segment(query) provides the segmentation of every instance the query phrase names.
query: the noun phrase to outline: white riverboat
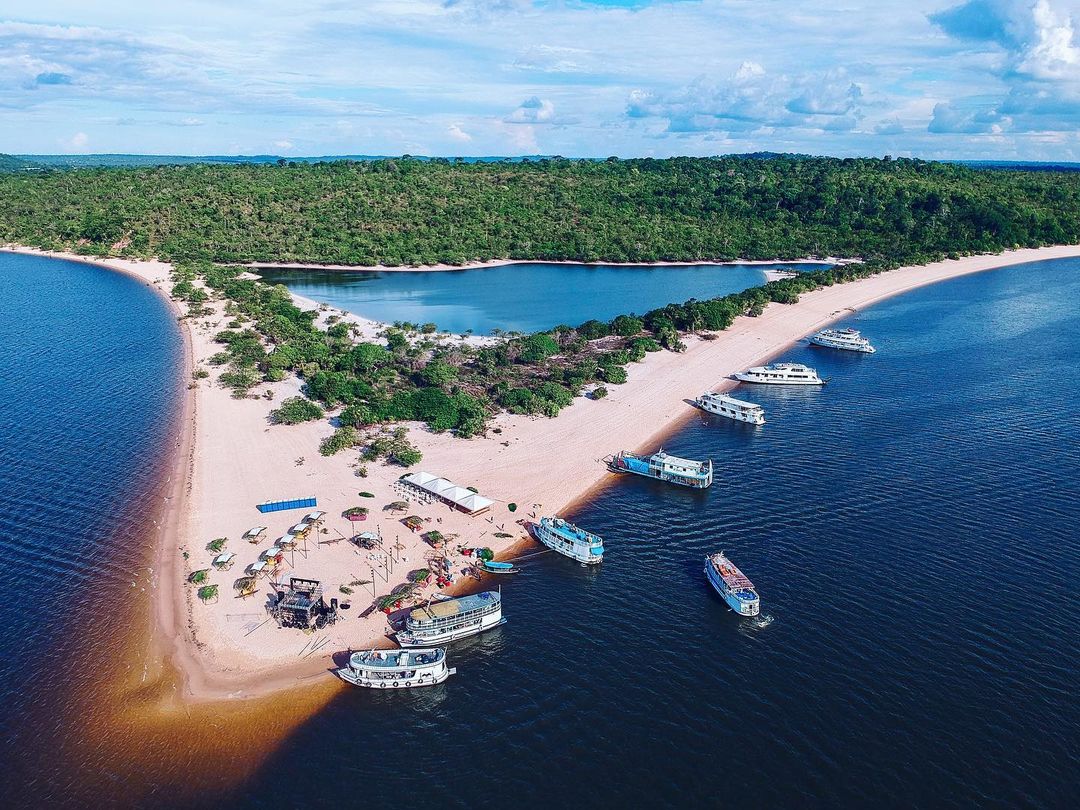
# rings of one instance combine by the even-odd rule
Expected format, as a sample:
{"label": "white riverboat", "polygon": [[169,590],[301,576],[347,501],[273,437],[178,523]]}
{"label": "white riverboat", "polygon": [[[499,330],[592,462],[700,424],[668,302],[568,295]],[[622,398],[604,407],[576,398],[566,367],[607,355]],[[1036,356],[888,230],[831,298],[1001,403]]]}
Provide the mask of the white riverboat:
{"label": "white riverboat", "polygon": [[533,533],[539,542],[560,553],[584,564],[597,564],[602,561],[604,550],[602,539],[558,517],[542,517],[538,523],[532,524]]}
{"label": "white riverboat", "polygon": [[456,673],[456,669],[447,667],[445,648],[425,648],[421,649],[383,650],[371,650],[353,653],[347,666],[337,670],[338,677],[353,685],[369,688],[387,689],[429,686],[444,682],[449,676]]}
{"label": "white riverboat", "polygon": [[612,472],[621,473],[631,473],[685,487],[700,489],[708,488],[713,483],[713,466],[711,461],[699,461],[673,456],[662,450],[649,456],[642,456],[622,450],[616,455],[607,457],[605,461]]}
{"label": "white riverboat", "polygon": [[487,591],[476,594],[429,603],[412,610],[407,618],[405,629],[396,634],[396,640],[404,648],[432,646],[471,636],[505,623],[501,610],[501,593],[494,591]]}
{"label": "white riverboat", "polygon": [[775,363],[770,365],[750,368],[745,372],[734,374],[735,378],[743,382],[762,384],[789,385],[824,385],[825,381],[820,378],[814,369],[798,363]]}
{"label": "white riverboat", "polygon": [[760,610],[759,597],[753,584],[726,556],[723,552],[718,552],[706,557],[705,567],[704,571],[708,580],[733,611],[742,616],[754,617],[758,615]]}
{"label": "white riverboat", "polygon": [[737,399],[729,395],[707,392],[700,395],[695,402],[698,407],[705,411],[750,424],[761,425],[765,423],[764,409],[759,405]]}
{"label": "white riverboat", "polygon": [[875,353],[875,349],[870,343],[859,331],[849,328],[843,329],[825,329],[816,333],[809,338],[810,343],[817,346],[864,353]]}

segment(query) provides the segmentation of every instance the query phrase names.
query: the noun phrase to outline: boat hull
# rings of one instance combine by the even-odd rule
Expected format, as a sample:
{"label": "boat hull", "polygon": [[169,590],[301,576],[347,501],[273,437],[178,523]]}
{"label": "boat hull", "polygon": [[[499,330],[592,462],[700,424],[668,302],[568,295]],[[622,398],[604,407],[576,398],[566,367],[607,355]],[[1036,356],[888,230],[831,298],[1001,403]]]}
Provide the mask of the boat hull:
{"label": "boat hull", "polygon": [[441,684],[456,672],[456,668],[447,668],[444,662],[441,667],[431,670],[418,670],[415,676],[407,678],[386,678],[376,679],[364,677],[350,667],[343,667],[335,672],[344,681],[354,686],[384,690],[430,686]]}
{"label": "boat hull", "polygon": [[737,380],[748,383],[768,385],[784,385],[817,386],[824,385],[825,381],[820,379],[812,380],[786,379],[782,380],[761,378],[743,373],[738,373],[734,375]]}
{"label": "boat hull", "polygon": [[621,468],[609,463],[608,468],[610,472],[632,474],[652,480],[693,489],[706,489],[710,487],[712,483],[711,473],[708,478],[700,481],[693,482],[664,477],[626,468]]}
{"label": "boat hull", "polygon": [[408,631],[396,634],[396,640],[401,647],[406,649],[436,646],[476,635],[487,630],[504,624],[506,619],[502,617],[500,613],[482,617],[479,621],[471,624],[434,634],[417,635]]}
{"label": "boat hull", "polygon": [[809,338],[809,343],[815,346],[859,353],[865,353],[872,354],[876,351],[873,346],[868,345],[860,346],[845,344],[830,341],[827,339],[813,336]]}

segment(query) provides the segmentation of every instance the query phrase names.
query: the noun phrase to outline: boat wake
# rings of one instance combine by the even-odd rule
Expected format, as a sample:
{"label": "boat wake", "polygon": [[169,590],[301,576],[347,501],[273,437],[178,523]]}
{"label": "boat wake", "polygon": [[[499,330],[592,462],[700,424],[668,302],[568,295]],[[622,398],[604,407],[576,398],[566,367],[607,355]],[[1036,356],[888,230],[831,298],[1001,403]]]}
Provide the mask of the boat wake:
{"label": "boat wake", "polygon": [[741,624],[740,629],[749,632],[763,629],[773,624],[775,617],[770,614],[759,614],[758,616],[745,618]]}

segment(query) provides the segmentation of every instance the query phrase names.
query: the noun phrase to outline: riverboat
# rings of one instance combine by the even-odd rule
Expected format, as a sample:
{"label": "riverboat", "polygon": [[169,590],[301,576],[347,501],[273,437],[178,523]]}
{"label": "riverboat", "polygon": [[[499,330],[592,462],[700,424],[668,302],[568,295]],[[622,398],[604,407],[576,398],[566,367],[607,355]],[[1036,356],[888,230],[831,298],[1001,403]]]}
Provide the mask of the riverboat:
{"label": "riverboat", "polygon": [[430,603],[413,609],[407,617],[405,630],[396,633],[396,639],[402,648],[423,647],[446,643],[474,635],[505,623],[501,610],[501,594],[494,590]]}
{"label": "riverboat", "polygon": [[735,420],[755,425],[761,425],[765,423],[764,409],[759,405],[737,399],[729,395],[707,392],[699,396],[694,403],[703,410]]}
{"label": "riverboat", "polygon": [[623,451],[604,459],[610,471],[620,473],[630,473],[681,486],[700,489],[708,488],[713,483],[713,467],[711,461],[699,461],[682,458],[668,454],[662,450],[650,456],[643,456]]}
{"label": "riverboat", "polygon": [[706,557],[704,572],[708,580],[733,611],[742,616],[752,617],[759,615],[759,597],[753,584],[726,556],[723,552],[718,552]]}
{"label": "riverboat", "polygon": [[849,328],[843,329],[825,329],[816,333],[809,338],[809,342],[813,345],[841,350],[865,353],[875,353],[875,349],[866,338],[861,336],[859,331]]}
{"label": "riverboat", "polygon": [[402,650],[371,650],[353,653],[350,657],[348,665],[337,670],[337,675],[343,680],[353,685],[368,688],[393,689],[436,685],[443,682],[451,675],[456,674],[456,669],[447,667],[445,648],[427,648]]}
{"label": "riverboat", "polygon": [[763,384],[794,385],[824,385],[825,381],[820,378],[815,370],[802,364],[794,363],[777,363],[766,366],[752,367],[745,372],[734,374],[735,378],[743,382]]}
{"label": "riverboat", "polygon": [[602,539],[558,517],[542,517],[538,523],[532,524],[533,533],[537,540],[557,552],[588,565],[597,564],[602,561],[604,550]]}

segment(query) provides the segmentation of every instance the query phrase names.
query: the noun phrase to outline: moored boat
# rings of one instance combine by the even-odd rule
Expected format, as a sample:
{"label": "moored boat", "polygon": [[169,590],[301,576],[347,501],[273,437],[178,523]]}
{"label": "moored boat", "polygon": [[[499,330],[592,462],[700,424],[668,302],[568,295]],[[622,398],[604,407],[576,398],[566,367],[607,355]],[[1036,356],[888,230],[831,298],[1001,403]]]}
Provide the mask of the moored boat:
{"label": "moored boat", "polygon": [[401,650],[371,650],[353,653],[350,657],[348,665],[337,670],[336,674],[345,681],[354,685],[369,688],[403,688],[435,685],[443,682],[451,675],[456,674],[456,669],[447,667],[445,648],[435,648]]}
{"label": "moored boat", "polygon": [[602,561],[604,550],[602,539],[558,517],[542,517],[538,523],[531,524],[534,535],[539,542],[560,553],[584,564],[597,564]]}
{"label": "moored boat", "polygon": [[713,467],[711,461],[696,461],[670,455],[662,450],[650,456],[642,456],[624,451],[604,459],[612,472],[631,473],[682,486],[701,489],[709,487],[713,480]]}
{"label": "moored boat", "polygon": [[756,425],[761,425],[765,423],[764,409],[759,405],[737,399],[729,395],[710,392],[705,392],[696,399],[695,404],[702,410],[736,420]]}
{"label": "moored boat", "polygon": [[505,622],[501,612],[501,594],[494,590],[430,603],[412,609],[406,621],[406,629],[395,634],[396,639],[403,648],[422,647],[445,643],[477,634]]}
{"label": "moored boat", "polygon": [[760,608],[759,597],[753,584],[726,556],[722,551],[707,556],[704,570],[708,580],[733,611],[743,616],[757,616]]}
{"label": "moored boat", "polygon": [[820,378],[814,369],[798,363],[775,363],[770,365],[750,368],[745,372],[734,374],[735,378],[743,382],[763,384],[796,385],[824,385],[825,381]]}
{"label": "moored boat", "polygon": [[875,353],[875,349],[866,338],[861,336],[859,331],[849,328],[843,329],[825,329],[816,333],[809,338],[810,343],[817,346],[864,353]]}
{"label": "moored boat", "polygon": [[505,575],[520,573],[520,569],[516,567],[513,563],[505,562],[499,562],[491,560],[482,560],[479,565],[482,570],[489,573]]}

